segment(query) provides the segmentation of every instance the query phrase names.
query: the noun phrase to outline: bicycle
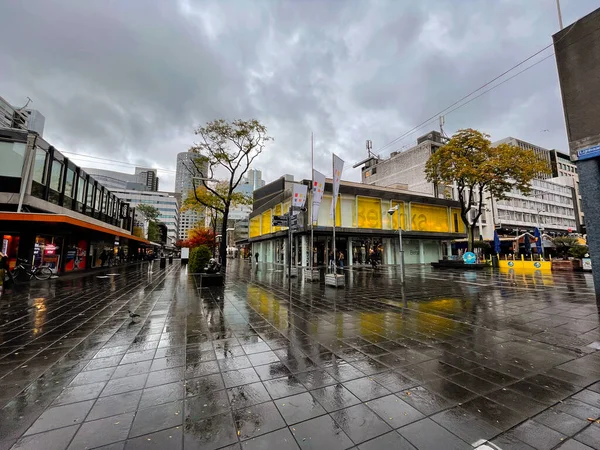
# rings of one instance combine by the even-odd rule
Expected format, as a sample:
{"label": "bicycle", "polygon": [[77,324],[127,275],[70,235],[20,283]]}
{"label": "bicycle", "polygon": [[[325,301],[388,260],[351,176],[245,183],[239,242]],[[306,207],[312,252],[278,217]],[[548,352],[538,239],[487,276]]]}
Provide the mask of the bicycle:
{"label": "bicycle", "polygon": [[40,266],[34,267],[25,260],[21,259],[17,259],[18,264],[11,272],[13,279],[21,281],[29,281],[34,277],[39,280],[47,280],[52,277],[52,272],[50,268],[46,266]]}

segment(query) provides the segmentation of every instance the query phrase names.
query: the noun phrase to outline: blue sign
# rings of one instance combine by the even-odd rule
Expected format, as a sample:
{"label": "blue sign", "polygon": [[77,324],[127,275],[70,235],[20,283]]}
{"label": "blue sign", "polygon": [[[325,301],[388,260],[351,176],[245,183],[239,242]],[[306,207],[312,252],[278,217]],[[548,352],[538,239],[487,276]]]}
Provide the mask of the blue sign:
{"label": "blue sign", "polygon": [[476,261],[476,255],[472,252],[466,252],[463,256],[463,260],[465,264],[474,264]]}
{"label": "blue sign", "polygon": [[513,261],[509,261],[508,264],[509,267],[513,267],[514,266],[514,262]]}
{"label": "blue sign", "polygon": [[534,267],[537,268],[541,268],[541,263],[536,261],[535,263],[534,261]]}
{"label": "blue sign", "polygon": [[598,146],[595,146],[580,150],[577,152],[577,156],[579,160],[591,159],[592,158],[600,157],[600,145],[596,145]]}

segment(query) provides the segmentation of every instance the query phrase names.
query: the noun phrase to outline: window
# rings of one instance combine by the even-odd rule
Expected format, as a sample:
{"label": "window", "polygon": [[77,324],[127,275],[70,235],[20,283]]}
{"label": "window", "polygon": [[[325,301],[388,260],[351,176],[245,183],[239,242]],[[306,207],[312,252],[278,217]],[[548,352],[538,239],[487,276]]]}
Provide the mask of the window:
{"label": "window", "polygon": [[33,180],[40,184],[45,185],[47,180],[46,179],[46,173],[48,154],[46,151],[38,147],[37,147],[35,151],[34,167]]}
{"label": "window", "polygon": [[79,203],[83,203],[85,198],[85,194],[86,182],[84,178],[80,177],[79,176],[77,190],[76,199]]}
{"label": "window", "polygon": [[87,199],[86,204],[89,209],[93,208],[93,203],[95,186],[93,185],[91,181],[88,184],[87,195]]}
{"label": "window", "polygon": [[20,178],[23,167],[26,144],[17,142],[0,142],[0,176]]}
{"label": "window", "polygon": [[52,163],[50,182],[50,188],[55,191],[60,192],[62,182],[63,172],[63,164],[55,159]]}
{"label": "window", "polygon": [[66,197],[72,198],[75,196],[74,187],[75,178],[75,174],[73,170],[71,168],[67,168],[66,173],[65,189],[64,193]]}

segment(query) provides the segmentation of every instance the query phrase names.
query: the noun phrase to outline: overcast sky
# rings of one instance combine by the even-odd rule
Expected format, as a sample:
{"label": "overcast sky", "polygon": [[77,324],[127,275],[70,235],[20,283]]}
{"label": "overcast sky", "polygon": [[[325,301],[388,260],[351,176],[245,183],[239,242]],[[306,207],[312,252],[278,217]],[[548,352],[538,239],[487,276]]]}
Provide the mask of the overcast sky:
{"label": "overcast sky", "polygon": [[[287,1],[231,0],[198,1],[190,0],[0,0],[0,96],[20,107],[29,97],[46,118],[45,138],[58,149],[163,169],[161,189],[173,190],[176,153],[187,150],[194,140],[193,127],[214,119],[256,118],[264,123],[275,140],[255,162],[268,182],[288,172],[299,178],[310,178],[310,132],[315,134],[315,168],[330,175],[332,151],[347,161],[343,179],[358,180],[361,173],[351,165],[366,156],[365,139],[371,139],[376,150],[551,42],[551,35],[559,30],[555,0],[379,0],[291,0]],[[552,57],[446,117],[446,133],[469,126],[490,133],[494,141],[511,135],[545,147],[568,151],[555,62]],[[565,26],[600,6],[600,0],[561,0]],[[434,122],[384,150],[384,154],[414,144],[416,138],[439,125]],[[133,172],[133,166],[79,159],[80,165]],[[531,63],[551,54],[550,48]]]}

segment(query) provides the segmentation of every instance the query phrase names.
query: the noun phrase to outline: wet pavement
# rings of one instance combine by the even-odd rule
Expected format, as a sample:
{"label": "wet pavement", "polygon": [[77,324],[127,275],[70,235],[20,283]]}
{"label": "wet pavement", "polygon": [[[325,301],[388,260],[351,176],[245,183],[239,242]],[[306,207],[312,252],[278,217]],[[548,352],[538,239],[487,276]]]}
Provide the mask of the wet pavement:
{"label": "wet pavement", "polygon": [[[224,288],[200,288],[200,278],[184,273],[177,263],[150,274],[136,266],[115,269],[113,273],[35,283],[16,288],[0,298],[0,450],[9,449],[324,449],[546,449],[579,450],[600,449],[600,319],[589,274],[513,274],[437,271],[427,267],[408,268],[406,287],[400,286],[395,268],[346,270],[346,289],[335,289],[294,279],[290,296],[281,269],[233,261]],[[128,310],[141,315],[132,322]]]}

